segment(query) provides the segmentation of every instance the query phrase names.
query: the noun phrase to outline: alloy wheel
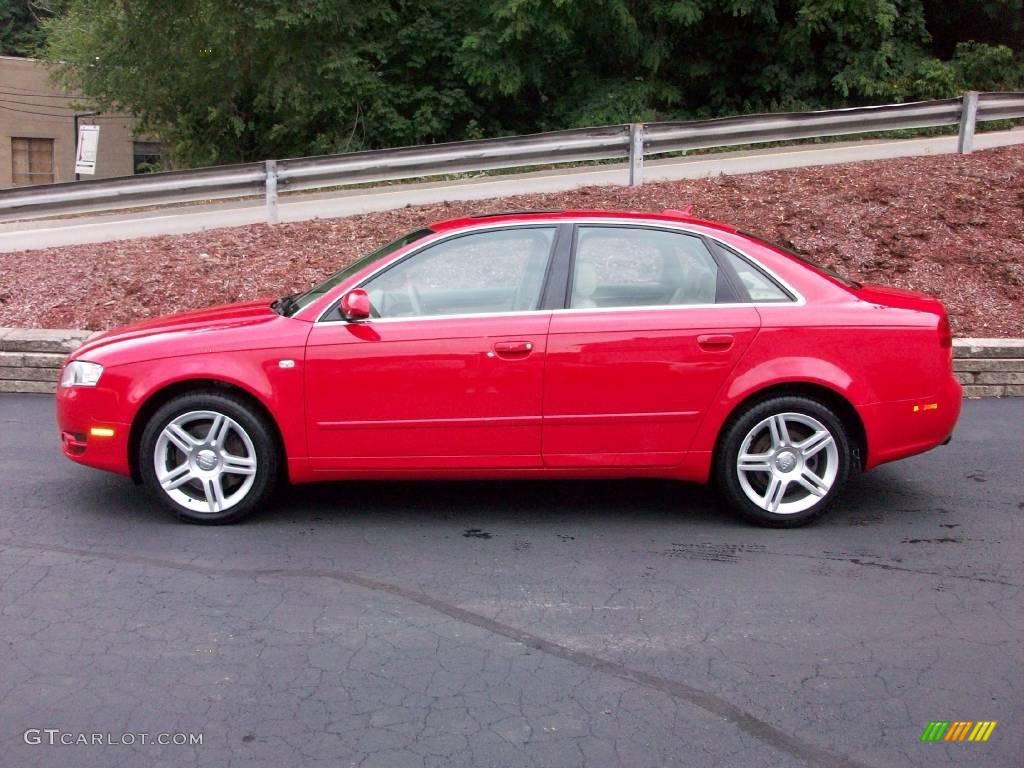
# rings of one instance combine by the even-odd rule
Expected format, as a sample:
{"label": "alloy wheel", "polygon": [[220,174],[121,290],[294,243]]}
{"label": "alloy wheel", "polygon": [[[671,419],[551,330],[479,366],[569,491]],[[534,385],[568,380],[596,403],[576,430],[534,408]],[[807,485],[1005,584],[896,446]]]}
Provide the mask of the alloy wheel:
{"label": "alloy wheel", "polygon": [[238,422],[225,414],[210,410],[196,410],[179,415],[164,426],[156,440],[153,458],[157,482],[166,494],[180,505],[195,512],[213,514],[224,512],[241,502],[252,488],[257,472],[256,450],[251,438]]}
{"label": "alloy wheel", "polygon": [[787,412],[772,415],[757,423],[745,436],[736,459],[736,468],[740,487],[750,501],[762,509],[774,514],[786,515],[799,513],[813,506],[829,493],[838,474],[839,455],[835,437],[823,423],[805,413]]}

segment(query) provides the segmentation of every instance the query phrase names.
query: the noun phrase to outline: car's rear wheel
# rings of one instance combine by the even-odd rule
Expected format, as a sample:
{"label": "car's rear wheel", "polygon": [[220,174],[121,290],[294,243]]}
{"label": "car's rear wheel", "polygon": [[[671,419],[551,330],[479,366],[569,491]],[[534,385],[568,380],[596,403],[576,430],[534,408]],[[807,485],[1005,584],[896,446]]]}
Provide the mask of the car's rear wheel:
{"label": "car's rear wheel", "polygon": [[783,395],[755,404],[733,418],[727,426],[715,462],[718,485],[730,506],[748,520],[770,527],[795,527],[809,523],[823,514],[839,495],[849,475],[851,459],[850,439],[839,416],[823,403],[805,397]]}
{"label": "car's rear wheel", "polygon": [[138,463],[144,482],[173,514],[187,521],[206,524],[222,524],[236,522],[255,510],[271,496],[278,473],[280,460],[272,432],[264,417],[243,400],[229,394],[213,392],[193,392],[174,398],[158,409],[146,425],[140,444]]}

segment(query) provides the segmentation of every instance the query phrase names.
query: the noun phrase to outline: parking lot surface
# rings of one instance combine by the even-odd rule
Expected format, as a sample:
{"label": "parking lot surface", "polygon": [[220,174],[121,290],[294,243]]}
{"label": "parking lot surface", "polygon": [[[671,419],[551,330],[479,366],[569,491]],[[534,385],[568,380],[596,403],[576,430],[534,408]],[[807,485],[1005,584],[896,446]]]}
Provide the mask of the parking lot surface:
{"label": "parking lot surface", "polygon": [[[1024,535],[1024,400],[968,402],[951,445],[858,477],[830,515],[811,528],[780,532],[749,527],[721,511],[706,488],[665,482],[361,483],[287,489],[271,509],[236,527],[206,528],[177,523],[129,481],[74,465],[60,457],[51,397],[0,396],[0,765],[5,766],[512,766],[1018,766],[1022,763]],[[920,742],[929,721],[999,721],[987,743]],[[141,744],[141,734],[202,734],[202,745]],[[26,744],[28,729],[58,729],[57,744]],[[97,733],[105,743],[61,745],[59,740]]]}

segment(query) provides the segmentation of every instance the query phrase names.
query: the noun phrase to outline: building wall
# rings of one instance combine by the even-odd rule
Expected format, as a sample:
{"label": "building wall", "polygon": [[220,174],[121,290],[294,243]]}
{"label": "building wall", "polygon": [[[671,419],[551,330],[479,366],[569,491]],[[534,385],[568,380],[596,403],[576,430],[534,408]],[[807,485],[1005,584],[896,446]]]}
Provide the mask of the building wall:
{"label": "building wall", "polygon": [[[86,101],[75,94],[60,90],[50,83],[48,67],[44,62],[32,59],[0,56],[0,189],[13,186],[12,138],[18,137],[54,139],[54,182],[74,181],[74,164],[77,139],[75,135],[72,103]],[[81,178],[100,178],[133,174],[133,118],[111,115],[79,118],[81,124],[101,125],[95,175]]]}

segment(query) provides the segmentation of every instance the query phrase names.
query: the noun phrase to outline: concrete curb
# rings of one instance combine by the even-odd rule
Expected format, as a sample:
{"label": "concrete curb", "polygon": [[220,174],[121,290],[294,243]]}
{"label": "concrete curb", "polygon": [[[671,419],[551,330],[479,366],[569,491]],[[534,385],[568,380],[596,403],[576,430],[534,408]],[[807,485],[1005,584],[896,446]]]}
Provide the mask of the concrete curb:
{"label": "concrete curb", "polygon": [[[71,329],[36,329],[0,328],[0,392],[23,392],[54,393],[63,358],[96,332]],[[1024,396],[1024,338],[998,339],[963,338],[954,340],[954,373],[963,386],[965,397]]]}

